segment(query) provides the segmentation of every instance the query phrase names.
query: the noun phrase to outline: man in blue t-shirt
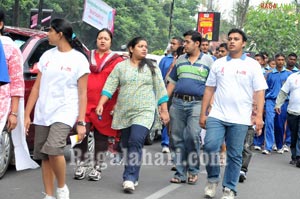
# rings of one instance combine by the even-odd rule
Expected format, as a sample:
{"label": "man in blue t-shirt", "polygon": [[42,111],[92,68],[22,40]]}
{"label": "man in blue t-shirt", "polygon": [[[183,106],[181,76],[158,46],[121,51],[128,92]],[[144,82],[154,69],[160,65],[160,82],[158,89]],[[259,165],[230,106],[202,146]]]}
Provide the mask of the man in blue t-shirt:
{"label": "man in blue t-shirt", "polygon": [[[170,68],[174,61],[174,59],[177,55],[176,56],[177,49],[183,45],[183,39],[180,37],[173,37],[170,42],[170,53],[168,54],[163,58],[162,59],[159,64],[159,67],[161,71],[163,79],[165,80],[167,74]],[[162,150],[163,153],[170,153],[169,144],[168,128],[166,125],[162,130],[162,138],[161,142]]]}

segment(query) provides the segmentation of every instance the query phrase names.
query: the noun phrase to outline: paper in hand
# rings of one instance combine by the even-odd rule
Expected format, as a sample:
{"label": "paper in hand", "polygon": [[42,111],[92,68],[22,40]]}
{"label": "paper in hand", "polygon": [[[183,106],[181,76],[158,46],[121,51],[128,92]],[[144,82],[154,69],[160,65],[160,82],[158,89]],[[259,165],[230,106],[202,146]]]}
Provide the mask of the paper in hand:
{"label": "paper in hand", "polygon": [[71,148],[72,148],[76,145],[81,143],[82,141],[83,140],[79,141],[78,134],[75,135],[71,135],[70,138],[71,144]]}

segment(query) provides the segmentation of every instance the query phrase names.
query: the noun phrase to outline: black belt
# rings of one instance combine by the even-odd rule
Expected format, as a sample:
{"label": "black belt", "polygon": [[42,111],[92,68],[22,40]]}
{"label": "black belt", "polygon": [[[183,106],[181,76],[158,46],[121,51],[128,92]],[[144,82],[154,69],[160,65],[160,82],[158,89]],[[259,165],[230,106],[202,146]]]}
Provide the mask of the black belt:
{"label": "black belt", "polygon": [[201,101],[203,97],[201,96],[196,96],[184,95],[176,93],[174,93],[174,97],[181,99],[184,101],[190,101],[188,102],[193,101]]}

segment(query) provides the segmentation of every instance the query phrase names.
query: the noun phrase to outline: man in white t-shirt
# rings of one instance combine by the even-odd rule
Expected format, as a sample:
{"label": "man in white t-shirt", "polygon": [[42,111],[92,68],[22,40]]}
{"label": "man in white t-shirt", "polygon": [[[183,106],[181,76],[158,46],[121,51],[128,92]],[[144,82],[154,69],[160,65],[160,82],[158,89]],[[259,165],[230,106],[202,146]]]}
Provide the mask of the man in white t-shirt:
{"label": "man in white t-shirt", "polygon": [[[243,52],[243,48],[245,47],[247,38],[244,32],[239,29],[231,29],[228,34],[228,56],[218,59],[213,64],[207,80],[202,105],[200,120],[200,126],[207,129],[205,140],[204,151],[208,159],[206,162],[206,166],[208,182],[205,188],[205,197],[214,197],[216,192],[216,188],[220,179],[219,150],[225,138],[227,147],[227,163],[223,180],[223,197],[220,199],[233,199],[236,193],[236,185],[238,181],[242,162],[242,154],[245,137],[247,133],[248,126],[255,125],[258,132],[260,132],[263,126],[263,121],[262,117],[264,102],[264,91],[267,87],[266,82],[261,72],[260,66],[257,61],[247,56]],[[251,121],[252,106],[254,92],[256,96],[257,108],[257,114],[253,125]],[[213,94],[214,96],[214,102],[208,116],[206,114],[209,107]]]}
{"label": "man in white t-shirt", "polygon": [[292,153],[290,164],[295,165],[300,168],[300,133],[299,129],[300,119],[300,102],[299,104],[300,98],[300,72],[296,72],[294,73],[288,77],[286,81],[282,87],[276,100],[275,110],[277,114],[281,114],[281,107],[284,103],[289,93],[289,103],[287,109],[288,114],[287,119],[288,124],[291,132],[291,146],[290,144],[291,151],[291,155]]}

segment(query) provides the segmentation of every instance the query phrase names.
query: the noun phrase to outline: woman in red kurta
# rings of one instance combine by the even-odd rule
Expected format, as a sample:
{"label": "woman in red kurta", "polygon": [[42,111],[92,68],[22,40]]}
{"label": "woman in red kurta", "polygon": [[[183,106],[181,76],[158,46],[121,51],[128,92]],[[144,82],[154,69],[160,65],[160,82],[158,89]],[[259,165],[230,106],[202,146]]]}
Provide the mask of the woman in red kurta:
{"label": "woman in red kurta", "polygon": [[[109,29],[104,28],[98,32],[96,41],[97,49],[91,51],[90,60],[90,68],[91,72],[88,77],[87,94],[87,100],[88,100],[86,113],[87,131],[88,133],[92,125],[94,131],[95,147],[94,152],[94,156],[88,154],[88,143],[87,136],[82,142],[82,143],[75,146],[75,150],[76,156],[80,159],[76,168],[74,176],[75,179],[84,179],[86,175],[86,171],[89,170],[88,177],[89,180],[97,181],[101,179],[101,164],[104,160],[105,154],[108,148],[108,141],[109,137],[117,137],[117,131],[111,128],[113,110],[117,99],[117,92],[112,98],[104,107],[102,118],[98,118],[95,112],[95,110],[101,95],[100,95],[106,80],[116,64],[123,60],[123,58],[117,54],[114,53],[110,50],[112,42],[112,34]],[[88,164],[93,167],[88,170]]]}

